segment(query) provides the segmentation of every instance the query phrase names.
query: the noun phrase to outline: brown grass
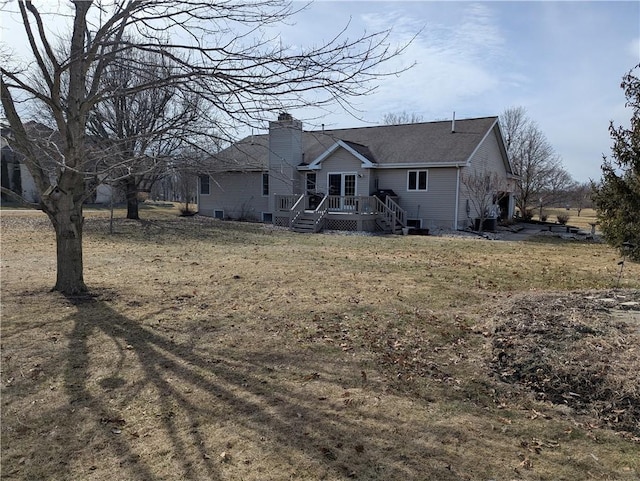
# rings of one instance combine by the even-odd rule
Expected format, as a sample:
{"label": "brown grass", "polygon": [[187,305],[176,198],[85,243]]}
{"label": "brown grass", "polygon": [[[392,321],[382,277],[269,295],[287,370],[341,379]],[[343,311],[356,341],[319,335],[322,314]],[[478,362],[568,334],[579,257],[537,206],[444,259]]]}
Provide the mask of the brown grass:
{"label": "brown grass", "polygon": [[[556,295],[583,296],[588,289],[608,290],[607,296],[625,294],[629,300],[640,287],[640,265],[626,263],[620,290],[611,291],[619,276],[618,255],[603,244],[567,242],[553,238],[521,243],[434,237],[299,235],[254,224],[238,224],[198,218],[180,218],[159,208],[143,211],[144,221],[116,220],[116,234],[108,235],[108,212],[88,212],[85,233],[85,278],[94,296],[69,299],[48,291],[55,278],[54,236],[44,216],[2,214],[2,479],[170,480],[361,479],[371,480],[602,479],[636,479],[640,474],[640,445],[633,434],[618,432],[594,413],[579,412],[537,396],[522,385],[499,377],[495,365],[496,328],[505,320],[499,312],[522,299],[546,299]],[[623,353],[627,361],[637,352],[637,343]]]}
{"label": "brown grass", "polygon": [[[596,212],[594,209],[582,209],[579,216],[576,208],[568,209],[564,208],[543,208],[543,214],[548,214],[547,222],[557,222],[557,216],[561,214],[570,216],[567,224],[582,229],[587,232],[591,232],[591,227],[590,223],[598,223]],[[539,221],[539,210],[535,209],[534,219]],[[600,231],[596,225],[596,232]]]}

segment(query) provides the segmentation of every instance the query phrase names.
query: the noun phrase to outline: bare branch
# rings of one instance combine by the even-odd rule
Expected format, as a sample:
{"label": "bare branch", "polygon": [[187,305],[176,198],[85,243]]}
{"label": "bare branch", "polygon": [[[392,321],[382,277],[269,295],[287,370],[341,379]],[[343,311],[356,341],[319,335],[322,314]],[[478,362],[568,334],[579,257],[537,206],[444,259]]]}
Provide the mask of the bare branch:
{"label": "bare branch", "polygon": [[13,191],[9,189],[4,187],[0,187],[0,192],[10,197],[20,204],[26,207],[38,210],[41,210],[41,204],[37,203],[30,202],[20,195]]}

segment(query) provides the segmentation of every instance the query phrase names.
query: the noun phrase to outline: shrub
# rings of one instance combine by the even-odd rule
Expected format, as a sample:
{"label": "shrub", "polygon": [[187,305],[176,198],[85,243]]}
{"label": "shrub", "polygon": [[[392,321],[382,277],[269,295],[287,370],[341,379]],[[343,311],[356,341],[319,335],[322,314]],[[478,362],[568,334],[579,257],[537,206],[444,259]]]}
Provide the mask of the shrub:
{"label": "shrub", "polygon": [[523,219],[526,221],[530,221],[532,220],[534,215],[533,210],[529,209],[528,209],[524,211]]}
{"label": "shrub", "polygon": [[546,213],[544,213],[540,215],[540,221],[545,222],[546,222],[548,218],[548,214]]}
{"label": "shrub", "polygon": [[180,207],[179,209],[181,217],[182,216],[192,216],[196,214],[196,211],[192,210],[188,204],[185,205],[181,206]]}
{"label": "shrub", "polygon": [[568,214],[567,214],[562,213],[557,215],[557,219],[559,224],[563,225],[567,224],[568,221],[570,217]]}

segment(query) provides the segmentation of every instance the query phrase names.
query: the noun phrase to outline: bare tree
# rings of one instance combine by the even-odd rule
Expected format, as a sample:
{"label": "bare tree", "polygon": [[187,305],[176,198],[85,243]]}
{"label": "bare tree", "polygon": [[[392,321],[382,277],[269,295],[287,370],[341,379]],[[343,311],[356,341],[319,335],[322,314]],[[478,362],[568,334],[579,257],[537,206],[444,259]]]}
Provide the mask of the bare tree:
{"label": "bare tree", "polygon": [[126,195],[128,219],[139,219],[138,196],[139,192],[150,192],[154,183],[167,173],[169,163],[185,145],[198,144],[201,137],[214,135],[213,126],[201,122],[199,97],[190,92],[183,93],[176,85],[166,85],[155,89],[135,90],[136,85],[160,80],[171,75],[174,70],[161,55],[155,52],[129,50],[104,70],[102,77],[103,86],[114,94],[97,103],[88,115],[87,128],[93,140],[99,140],[103,155],[97,170],[101,177],[98,181],[122,187]]}
{"label": "bare tree", "polygon": [[547,185],[542,192],[542,206],[567,206],[570,202],[570,193],[575,184],[575,182],[569,173],[561,167],[558,167],[550,172]]}
{"label": "bare tree", "polygon": [[[350,40],[343,31],[318,48],[290,47],[263,34],[269,26],[288,20],[295,12],[289,3],[276,0],[217,2],[210,0],[137,0],[72,0],[69,15],[45,14],[29,0],[19,0],[4,5],[5,10],[17,6],[33,59],[33,68],[20,68],[15,61],[2,63],[1,97],[4,111],[13,131],[13,146],[22,153],[42,198],[40,206],[48,215],[55,229],[57,246],[57,277],[54,289],[70,295],[85,292],[82,247],[83,216],[82,203],[90,196],[85,181],[89,172],[87,122],[95,106],[110,99],[173,86],[182,92],[196,94],[203,106],[199,111],[223,132],[238,124],[251,125],[278,111],[314,105],[327,106],[337,103],[348,108],[351,97],[369,94],[375,87],[371,81],[384,76],[380,65],[403,51],[389,46],[389,32],[371,33]],[[60,157],[53,178],[45,173],[24,125],[26,115],[17,102],[37,102],[47,110],[61,139]],[[151,53],[173,68],[164,78],[146,77],[142,81],[116,89],[103,79],[111,66],[134,51]],[[49,23],[53,20],[68,20],[71,31],[62,48],[54,46]],[[142,65],[140,72],[154,66]]]}
{"label": "bare tree", "polygon": [[497,206],[502,197],[507,190],[504,180],[496,172],[490,172],[482,171],[465,173],[461,177],[461,182],[468,200],[473,211],[469,210],[469,215],[471,219],[476,219],[478,223],[478,231],[483,232],[485,221],[490,218],[494,218],[498,217]]}
{"label": "bare tree", "polygon": [[591,201],[592,189],[591,182],[584,182],[580,183],[575,183],[570,190],[569,193],[570,198],[576,209],[578,217],[580,216],[581,212],[584,208],[588,208],[592,206],[592,199]]}
{"label": "bare tree", "polygon": [[520,107],[506,109],[501,118],[501,128],[503,132],[508,153],[515,171],[519,178],[516,184],[516,204],[522,215],[526,217],[528,209],[535,205],[549,204],[553,202],[552,195],[547,198],[546,194],[566,190],[572,181],[568,173],[563,169],[561,160],[537,124],[527,117],[525,108]]}
{"label": "bare tree", "polygon": [[418,123],[423,121],[423,115],[414,112],[410,114],[405,111],[398,113],[386,113],[383,118],[383,124],[390,125],[407,124],[414,123]]}

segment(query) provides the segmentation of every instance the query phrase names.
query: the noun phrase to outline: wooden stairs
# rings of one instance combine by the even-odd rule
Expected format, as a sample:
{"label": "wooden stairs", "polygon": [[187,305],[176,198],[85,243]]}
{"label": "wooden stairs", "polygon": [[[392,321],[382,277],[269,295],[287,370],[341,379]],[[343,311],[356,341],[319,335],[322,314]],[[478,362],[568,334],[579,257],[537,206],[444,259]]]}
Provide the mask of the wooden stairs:
{"label": "wooden stairs", "polygon": [[325,212],[305,211],[294,219],[291,229],[295,232],[302,233],[317,233],[323,229]]}

